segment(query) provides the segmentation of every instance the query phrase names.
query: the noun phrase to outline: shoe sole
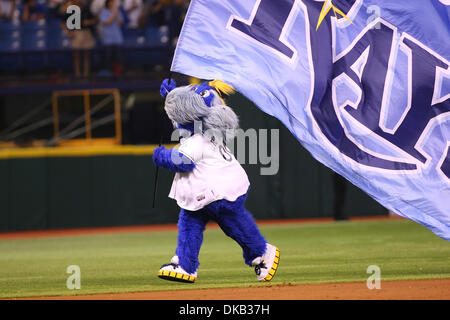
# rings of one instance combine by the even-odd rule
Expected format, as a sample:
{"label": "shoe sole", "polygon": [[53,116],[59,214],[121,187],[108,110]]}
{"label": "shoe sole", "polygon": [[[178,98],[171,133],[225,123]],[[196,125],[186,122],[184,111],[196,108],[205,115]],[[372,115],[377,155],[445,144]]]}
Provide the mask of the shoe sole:
{"label": "shoe sole", "polygon": [[280,252],[278,248],[276,248],[276,250],[274,262],[269,273],[265,278],[260,281],[263,282],[268,282],[272,280],[275,275],[276,272],[279,264],[280,256]]}
{"label": "shoe sole", "polygon": [[189,283],[194,283],[196,279],[195,277],[184,274],[166,270],[160,270],[158,273],[158,277],[165,280],[180,282]]}

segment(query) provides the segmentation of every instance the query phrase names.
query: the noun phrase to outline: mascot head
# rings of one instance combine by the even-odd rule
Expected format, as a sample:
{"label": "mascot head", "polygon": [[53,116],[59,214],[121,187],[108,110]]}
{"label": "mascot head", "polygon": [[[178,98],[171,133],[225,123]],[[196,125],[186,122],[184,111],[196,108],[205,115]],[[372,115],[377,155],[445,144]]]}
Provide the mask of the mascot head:
{"label": "mascot head", "polygon": [[[166,96],[165,105],[165,110],[169,118],[176,128],[186,129],[194,133],[194,124],[197,129],[197,124],[201,123],[202,132],[214,136],[217,140],[221,142],[234,137],[234,132],[239,126],[237,116],[231,108],[226,105],[223,99],[223,95],[229,95],[235,92],[233,87],[219,80],[216,80],[208,82],[175,88],[172,90],[164,88],[168,92]],[[217,139],[220,134],[222,139]]]}

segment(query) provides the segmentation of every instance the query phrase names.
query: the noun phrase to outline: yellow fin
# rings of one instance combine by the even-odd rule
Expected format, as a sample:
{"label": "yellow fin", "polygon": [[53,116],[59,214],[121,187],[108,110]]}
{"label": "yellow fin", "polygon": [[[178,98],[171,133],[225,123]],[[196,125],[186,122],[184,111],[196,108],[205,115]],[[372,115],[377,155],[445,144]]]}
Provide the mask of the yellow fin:
{"label": "yellow fin", "polygon": [[195,77],[190,77],[189,79],[189,83],[194,85],[197,84],[201,83],[201,80]]}
{"label": "yellow fin", "polygon": [[235,91],[234,87],[220,80],[214,80],[212,82],[211,80],[208,84],[212,87],[221,95],[222,93],[228,95],[233,94]]}

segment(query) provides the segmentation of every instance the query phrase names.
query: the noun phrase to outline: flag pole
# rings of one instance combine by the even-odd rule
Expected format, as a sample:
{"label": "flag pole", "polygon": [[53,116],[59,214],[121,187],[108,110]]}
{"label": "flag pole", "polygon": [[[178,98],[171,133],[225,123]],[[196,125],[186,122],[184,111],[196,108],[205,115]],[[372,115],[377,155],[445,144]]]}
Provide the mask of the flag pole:
{"label": "flag pole", "polygon": [[[158,182],[159,172],[159,168],[157,165],[156,168],[154,182],[154,186],[153,195],[152,208],[155,208],[156,199]],[[165,126],[164,111],[161,118],[163,126],[160,136],[159,146],[160,148],[163,142],[163,138],[165,130],[166,124]],[[170,85],[172,78],[172,73],[170,70],[168,80],[168,84]]]}

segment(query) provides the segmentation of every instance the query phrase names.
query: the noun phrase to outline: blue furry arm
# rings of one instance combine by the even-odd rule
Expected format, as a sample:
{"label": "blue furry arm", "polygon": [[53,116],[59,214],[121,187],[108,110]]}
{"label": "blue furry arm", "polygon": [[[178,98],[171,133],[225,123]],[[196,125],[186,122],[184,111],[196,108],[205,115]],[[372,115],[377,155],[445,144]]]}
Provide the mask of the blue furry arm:
{"label": "blue furry arm", "polygon": [[165,98],[169,92],[176,88],[176,84],[175,80],[171,79],[164,79],[160,87],[160,93],[163,98]]}
{"label": "blue furry arm", "polygon": [[189,172],[194,170],[195,166],[194,162],[177,150],[173,149],[166,149],[163,145],[154,150],[153,156],[153,160],[156,166],[164,168],[172,171],[179,172]]}

